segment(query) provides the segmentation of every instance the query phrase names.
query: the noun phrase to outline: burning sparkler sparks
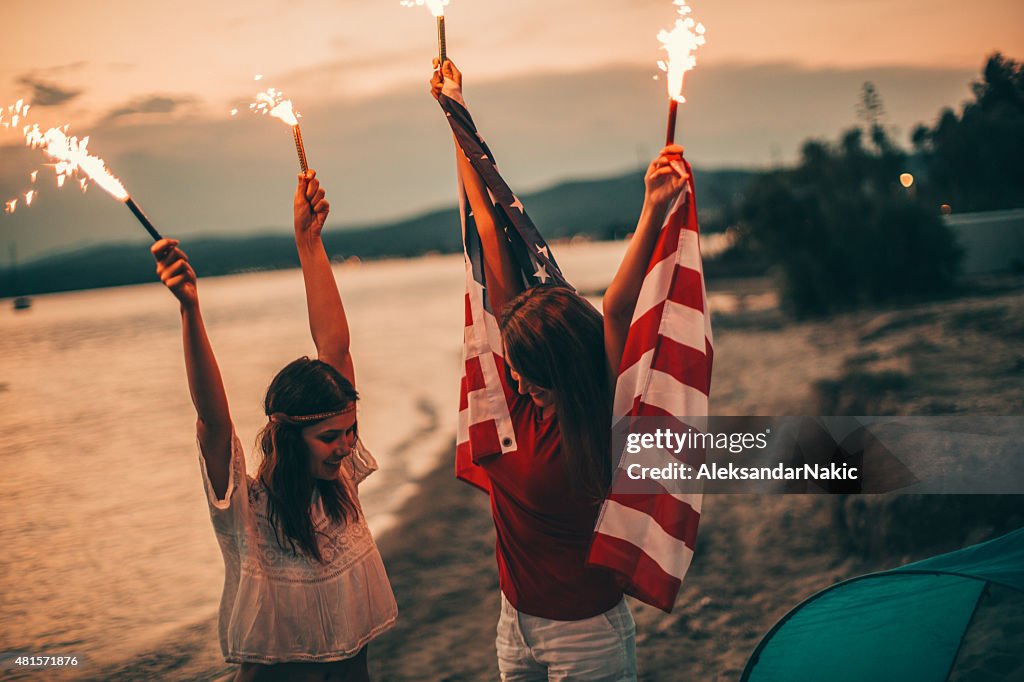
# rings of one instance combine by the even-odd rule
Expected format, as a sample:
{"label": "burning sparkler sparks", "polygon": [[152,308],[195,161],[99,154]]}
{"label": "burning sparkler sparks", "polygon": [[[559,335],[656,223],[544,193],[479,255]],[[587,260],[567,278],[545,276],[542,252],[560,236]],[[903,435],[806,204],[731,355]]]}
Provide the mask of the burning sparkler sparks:
{"label": "burning sparkler sparks", "polygon": [[[0,107],[0,126],[6,129],[10,129],[16,127],[19,122],[23,122],[27,115],[31,106],[22,99],[19,99],[15,104],[4,107]],[[4,209],[5,213],[12,214],[16,209],[19,200],[16,198],[4,202],[5,207]],[[31,195],[26,194],[26,206],[30,205],[36,193],[32,191]],[[35,183],[37,175],[37,171],[33,171],[30,175],[31,182]],[[27,131],[27,126],[23,129]]]}
{"label": "burning sparkler sparks", "polygon": [[695,51],[705,43],[705,26],[689,16],[693,10],[686,4],[686,0],[674,0],[674,4],[678,7],[676,22],[672,29],[660,31],[657,36],[667,54],[667,59],[658,62],[659,68],[666,73],[669,102],[669,120],[667,134],[667,144],[672,144],[674,137],[676,116],[678,104],[687,102],[683,94],[684,77],[686,72],[692,70],[696,64]]}
{"label": "burning sparkler sparks", "polygon": [[24,119],[27,115],[31,105],[25,103],[23,99],[19,99],[16,103],[5,108],[0,108],[0,125],[8,129],[16,127],[20,121]]}
{"label": "burning sparkler sparks", "polygon": [[39,149],[56,162],[54,168],[60,184],[68,177],[80,171],[120,201],[125,201],[129,195],[121,183],[106,167],[102,159],[92,155],[88,152],[89,137],[79,138],[66,136],[67,128],[51,128],[43,132],[37,125],[33,125],[26,131],[25,138],[28,146]]}
{"label": "burning sparkler sparks", "polygon": [[[78,179],[80,186],[84,192],[90,179],[128,207],[155,241],[162,237],[131,197],[122,184],[106,167],[102,159],[89,153],[88,148],[89,137],[67,137],[68,125],[61,128],[50,128],[44,132],[37,125],[25,126],[24,132],[26,144],[33,148],[40,149],[53,161],[58,187],[62,187],[67,178],[75,175],[80,172],[87,177]],[[29,206],[37,195],[36,190],[30,190],[25,195],[25,205]],[[16,208],[16,199],[6,203],[6,211],[11,214]],[[31,177],[35,181],[37,172],[32,172]]]}
{"label": "burning sparkler sparks", "polygon": [[439,64],[443,64],[446,60],[446,47],[445,26],[444,7],[449,4],[449,0],[401,0],[400,4],[405,7],[426,6],[437,20],[438,42],[438,54]]}
{"label": "burning sparkler sparks", "polygon": [[256,101],[249,105],[250,110],[256,113],[272,116],[281,120],[291,126],[296,147],[300,168],[304,174],[308,169],[308,165],[300,130],[298,120],[301,115],[294,111],[292,101],[283,99],[283,94],[275,88],[271,88],[256,95]]}

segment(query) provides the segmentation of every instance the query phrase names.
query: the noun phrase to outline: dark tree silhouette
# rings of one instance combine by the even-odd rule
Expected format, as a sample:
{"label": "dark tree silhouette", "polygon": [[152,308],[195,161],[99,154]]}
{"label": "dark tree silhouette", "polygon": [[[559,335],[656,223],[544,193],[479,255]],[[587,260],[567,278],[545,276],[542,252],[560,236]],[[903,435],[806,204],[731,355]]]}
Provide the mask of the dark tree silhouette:
{"label": "dark tree silhouette", "polygon": [[1024,71],[1024,65],[995,52],[987,61],[981,79],[972,84],[974,100],[964,105],[959,117],[952,109],[945,109],[939,116],[933,127],[918,126],[912,136],[913,144],[923,163],[926,172],[920,183],[921,196],[934,204],[948,204],[957,212],[1017,208],[1024,207]]}
{"label": "dark tree silhouette", "polygon": [[864,144],[865,129],[855,128],[844,133],[837,144],[814,140],[805,143],[796,168],[771,172],[753,179],[741,211],[744,233],[751,242],[765,251],[777,267],[783,301],[797,315],[817,315],[865,304],[876,304],[891,298],[937,293],[953,287],[961,254],[951,231],[939,218],[937,208],[920,203],[899,181],[900,172],[907,167],[907,155],[890,137],[882,122],[883,108],[881,97],[869,82],[863,88],[860,110],[870,141],[870,148]]}

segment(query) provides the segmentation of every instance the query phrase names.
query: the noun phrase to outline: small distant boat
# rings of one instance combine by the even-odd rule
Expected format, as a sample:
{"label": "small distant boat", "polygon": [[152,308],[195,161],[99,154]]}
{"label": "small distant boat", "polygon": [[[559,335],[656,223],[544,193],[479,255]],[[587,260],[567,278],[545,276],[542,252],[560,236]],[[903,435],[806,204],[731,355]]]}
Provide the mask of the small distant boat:
{"label": "small distant boat", "polygon": [[[10,256],[11,264],[10,269],[11,287],[15,292],[19,288],[18,283],[17,260],[16,248],[14,244],[10,244]],[[30,308],[32,304],[32,299],[26,295],[17,295],[13,300],[13,310],[25,310]]]}

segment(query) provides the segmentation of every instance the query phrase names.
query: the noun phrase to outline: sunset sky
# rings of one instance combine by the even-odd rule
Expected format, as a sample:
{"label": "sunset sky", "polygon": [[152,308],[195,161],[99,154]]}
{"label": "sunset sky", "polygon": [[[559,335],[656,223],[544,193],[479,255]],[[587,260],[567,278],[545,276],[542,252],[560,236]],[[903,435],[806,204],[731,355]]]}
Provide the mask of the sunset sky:
{"label": "sunset sky", "polygon": [[[110,166],[164,232],[183,236],[287,229],[296,165],[289,132],[283,124],[250,115],[244,108],[258,90],[272,85],[285,91],[300,111],[310,164],[318,169],[333,201],[332,224],[365,223],[405,216],[456,201],[448,127],[425,87],[436,46],[433,19],[425,8],[401,8],[397,0],[252,0],[246,3],[89,1],[33,5],[4,3],[0,12],[5,31],[0,47],[0,106],[23,98],[35,104],[29,119],[43,126],[69,123]],[[694,17],[707,25],[707,45],[700,50],[680,119],[680,136],[695,166],[762,165],[794,159],[805,137],[834,135],[852,124],[861,83],[871,79],[882,94],[888,122],[904,138],[916,122],[932,122],[942,106],[960,106],[987,55],[998,49],[1015,60],[1024,57],[1024,5],[1018,0],[947,1],[787,0],[771,3],[693,0]],[[653,80],[659,55],[656,32],[674,21],[670,0],[537,1],[453,0],[447,11],[449,53],[466,74],[466,99],[512,186],[527,192],[563,179],[625,172],[656,152],[664,126],[664,85]],[[138,238],[141,233],[126,210],[94,188],[84,196],[70,187],[58,191],[45,167],[36,186],[41,194],[34,205],[0,217],[0,247],[15,242],[23,258],[101,241]],[[43,162],[40,152],[23,150],[18,133],[0,129],[0,199],[14,198],[30,188],[27,174]]]}

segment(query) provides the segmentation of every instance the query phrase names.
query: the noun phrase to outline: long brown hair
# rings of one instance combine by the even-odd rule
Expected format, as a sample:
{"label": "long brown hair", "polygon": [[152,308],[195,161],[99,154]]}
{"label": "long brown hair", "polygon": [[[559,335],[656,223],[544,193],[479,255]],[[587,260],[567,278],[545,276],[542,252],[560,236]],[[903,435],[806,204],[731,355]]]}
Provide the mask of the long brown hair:
{"label": "long brown hair", "polygon": [[561,438],[561,448],[568,466],[570,483],[574,492],[595,500],[604,497],[611,479],[610,431],[612,400],[611,386],[604,344],[603,319],[594,307],[570,289],[562,286],[543,285],[527,289],[507,304],[501,314],[500,328],[508,359],[515,370],[532,383],[553,392]]}
{"label": "long brown hair", "polygon": [[[318,490],[328,516],[336,522],[356,520],[360,512],[347,487],[339,480],[317,480],[310,471],[309,452],[302,435],[302,429],[316,422],[290,423],[271,420],[258,435],[258,443],[263,456],[257,477],[268,493],[269,518],[280,549],[298,553],[297,549],[322,562],[311,515],[311,499],[314,489]],[[290,363],[275,376],[267,391],[264,403],[265,413],[269,416],[278,413],[294,417],[336,412],[349,407],[359,398],[352,384],[332,366],[319,360],[302,357]]]}

